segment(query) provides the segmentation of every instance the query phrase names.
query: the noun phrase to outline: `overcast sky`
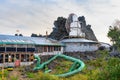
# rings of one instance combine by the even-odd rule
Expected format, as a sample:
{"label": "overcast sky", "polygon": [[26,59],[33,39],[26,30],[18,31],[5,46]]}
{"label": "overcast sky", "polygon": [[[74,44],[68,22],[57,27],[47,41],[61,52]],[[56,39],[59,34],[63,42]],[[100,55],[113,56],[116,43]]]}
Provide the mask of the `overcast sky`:
{"label": "overcast sky", "polygon": [[70,13],[74,13],[78,15],[79,16],[85,16],[87,24],[91,24],[92,26],[92,28],[97,38],[100,42],[109,42],[109,40],[106,36],[110,25],[112,25],[115,19],[119,19],[120,17],[120,0],[0,0],[0,34],[8,34],[13,35],[16,33],[16,29],[17,30],[21,31],[18,33],[22,33],[25,36],[29,36],[33,33],[40,34],[45,34],[47,30],[49,34],[51,32],[53,27],[54,27],[53,22],[58,18],[56,17],[62,16],[67,18]]}

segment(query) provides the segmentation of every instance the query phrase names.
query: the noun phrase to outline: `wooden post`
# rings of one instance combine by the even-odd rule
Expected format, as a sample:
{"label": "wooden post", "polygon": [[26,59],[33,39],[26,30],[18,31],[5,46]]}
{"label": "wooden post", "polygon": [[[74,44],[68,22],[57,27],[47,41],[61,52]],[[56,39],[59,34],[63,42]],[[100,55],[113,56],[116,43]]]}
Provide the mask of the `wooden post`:
{"label": "wooden post", "polygon": [[31,62],[31,53],[29,53],[29,62]]}
{"label": "wooden post", "polygon": [[53,49],[53,45],[52,48],[52,53],[54,50]]}
{"label": "wooden post", "polygon": [[5,45],[5,51],[4,55],[5,53],[4,58],[4,62],[5,64],[5,60],[6,56],[5,58],[6,52],[6,43]]}
{"label": "wooden post", "polygon": [[3,66],[5,62],[5,53],[3,53]]}
{"label": "wooden post", "polygon": [[19,59],[21,62],[21,53],[17,53],[19,54]]}
{"label": "wooden post", "polygon": [[48,46],[46,46],[47,51],[48,53]]}
{"label": "wooden post", "polygon": [[14,62],[16,59],[16,54],[18,53],[15,53],[14,56]]}
{"label": "wooden post", "polygon": [[25,50],[25,55],[26,61],[27,63],[27,44]]}
{"label": "wooden post", "polygon": [[16,53],[17,51],[17,43],[16,45]]}
{"label": "wooden post", "polygon": [[4,64],[3,62],[2,71],[2,80],[5,80],[4,75]]}

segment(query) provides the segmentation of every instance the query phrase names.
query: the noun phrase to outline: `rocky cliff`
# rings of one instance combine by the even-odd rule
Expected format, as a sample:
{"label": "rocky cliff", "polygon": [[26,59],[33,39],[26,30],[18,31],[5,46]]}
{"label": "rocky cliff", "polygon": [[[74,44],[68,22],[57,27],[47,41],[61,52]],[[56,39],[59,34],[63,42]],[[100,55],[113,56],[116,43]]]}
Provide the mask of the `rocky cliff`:
{"label": "rocky cliff", "polygon": [[54,25],[53,30],[48,37],[52,38],[53,39],[59,40],[65,38],[63,37],[68,36],[68,34],[65,27],[66,19],[67,18],[60,17],[59,16],[55,22],[54,20]]}
{"label": "rocky cliff", "polygon": [[[66,26],[66,21],[67,19],[62,17],[58,17],[56,21],[54,21],[54,26],[53,30],[48,37],[52,38],[53,39],[60,40],[67,36],[69,36],[69,34],[67,30],[66,29],[65,24]],[[91,40],[97,41],[97,39],[92,29],[91,30],[91,25],[86,25],[86,21],[84,16],[80,16],[79,18],[78,16],[78,20],[82,23],[80,23],[81,27],[81,29],[85,34],[85,38]]]}
{"label": "rocky cliff", "polygon": [[82,23],[80,23],[81,25],[81,29],[85,34],[85,38],[90,40],[97,41],[97,39],[91,27],[92,26],[88,24],[87,26],[85,18],[84,16],[80,16],[79,18],[78,16],[78,20]]}

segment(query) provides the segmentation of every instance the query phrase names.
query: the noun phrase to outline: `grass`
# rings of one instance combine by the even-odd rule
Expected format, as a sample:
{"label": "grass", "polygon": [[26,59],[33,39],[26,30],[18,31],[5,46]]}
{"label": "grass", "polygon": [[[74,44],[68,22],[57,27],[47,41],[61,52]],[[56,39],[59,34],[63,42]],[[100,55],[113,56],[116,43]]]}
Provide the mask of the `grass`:
{"label": "grass", "polygon": [[41,71],[40,71],[36,73],[29,73],[28,71],[27,75],[29,79],[30,78],[33,80],[59,80],[59,77],[52,75],[48,73],[44,73]]}
{"label": "grass", "polygon": [[17,76],[12,76],[11,75],[10,80],[19,80]]}
{"label": "grass", "polygon": [[57,61],[56,59],[57,65],[52,71],[51,74],[60,74],[68,72],[70,68],[73,63],[73,62],[66,60],[62,59],[60,60],[59,58]]}
{"label": "grass", "polygon": [[28,72],[26,73],[28,78],[34,78],[35,74],[30,72]]}
{"label": "grass", "polygon": [[[44,72],[50,71],[51,74],[62,74],[62,73],[65,73],[68,72],[71,66],[73,63],[73,62],[62,58],[58,58],[54,60],[47,65],[45,67],[44,69],[42,69]],[[51,71],[50,70],[51,70]]]}

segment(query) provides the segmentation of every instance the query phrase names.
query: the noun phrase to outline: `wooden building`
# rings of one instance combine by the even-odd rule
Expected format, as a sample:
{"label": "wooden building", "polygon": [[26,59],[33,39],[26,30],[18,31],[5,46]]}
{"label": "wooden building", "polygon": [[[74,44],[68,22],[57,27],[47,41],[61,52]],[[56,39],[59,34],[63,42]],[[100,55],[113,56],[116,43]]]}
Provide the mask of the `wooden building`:
{"label": "wooden building", "polygon": [[3,64],[3,62],[5,66],[12,65],[14,65],[14,63],[16,60],[20,60],[21,64],[22,65],[26,65],[30,64],[33,60],[34,56],[33,58],[34,54],[41,55],[52,55],[59,54],[63,53],[63,49],[64,45],[54,40],[48,38],[44,38],[28,37],[16,36],[4,35],[0,35],[0,66],[4,65]]}

